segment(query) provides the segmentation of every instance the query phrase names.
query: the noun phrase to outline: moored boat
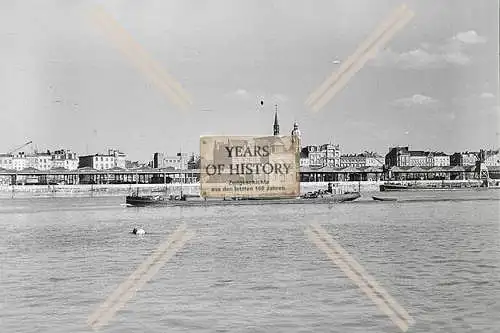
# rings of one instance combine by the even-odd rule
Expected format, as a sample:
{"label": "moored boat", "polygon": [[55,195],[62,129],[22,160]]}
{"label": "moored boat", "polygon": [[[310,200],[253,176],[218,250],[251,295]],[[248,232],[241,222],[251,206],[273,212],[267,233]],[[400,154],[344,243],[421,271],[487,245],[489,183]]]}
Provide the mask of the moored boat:
{"label": "moored boat", "polygon": [[378,201],[396,201],[399,199],[395,198],[392,198],[372,196],[373,200]]}
{"label": "moored boat", "polygon": [[393,183],[387,182],[379,186],[381,192],[392,191],[443,191],[468,190],[476,190],[484,188],[489,188],[495,184],[494,182],[481,182],[476,180],[452,181],[443,181],[439,182],[421,182],[417,181],[404,183]]}
{"label": "moored boat", "polygon": [[380,191],[384,192],[385,191],[397,191],[408,190],[409,187],[407,185],[395,184],[384,184],[380,185]]}
{"label": "moored boat", "polygon": [[359,192],[347,192],[340,194],[334,194],[330,184],[327,190],[320,190],[298,197],[241,197],[219,198],[205,198],[198,196],[188,196],[184,195],[178,196],[163,196],[159,195],[153,196],[139,196],[138,193],[126,197],[126,206],[210,206],[233,205],[247,205],[292,204],[323,204],[347,202],[356,200],[361,196]]}
{"label": "moored boat", "polygon": [[299,197],[295,198],[229,198],[218,199],[190,198],[173,199],[168,197],[156,196],[137,196],[133,195],[125,197],[127,206],[210,206],[233,205],[255,205],[298,204],[322,204],[337,203],[353,201],[360,197],[360,193],[332,194],[320,196],[312,198]]}

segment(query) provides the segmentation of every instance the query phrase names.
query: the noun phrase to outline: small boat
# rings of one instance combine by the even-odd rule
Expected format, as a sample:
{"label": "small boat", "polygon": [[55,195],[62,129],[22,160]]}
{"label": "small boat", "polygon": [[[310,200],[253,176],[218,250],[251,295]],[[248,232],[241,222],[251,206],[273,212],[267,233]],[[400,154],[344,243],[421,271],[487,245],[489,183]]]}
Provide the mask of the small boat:
{"label": "small boat", "polygon": [[374,196],[372,196],[373,200],[378,201],[396,201],[399,199],[395,198],[385,198]]}

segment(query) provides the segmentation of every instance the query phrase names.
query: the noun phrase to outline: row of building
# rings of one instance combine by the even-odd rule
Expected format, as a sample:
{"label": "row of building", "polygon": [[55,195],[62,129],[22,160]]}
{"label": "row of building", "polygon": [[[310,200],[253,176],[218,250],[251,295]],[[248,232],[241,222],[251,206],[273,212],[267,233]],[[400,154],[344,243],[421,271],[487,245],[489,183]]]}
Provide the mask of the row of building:
{"label": "row of building", "polygon": [[[321,145],[311,145],[300,148],[300,168],[308,170],[316,170],[324,168],[337,169],[352,169],[375,168],[381,171],[388,170],[393,167],[431,167],[474,166],[480,161],[487,166],[500,166],[499,150],[482,150],[475,152],[459,152],[449,155],[444,152],[412,150],[407,146],[391,147],[385,157],[373,152],[365,152],[357,154],[343,154],[339,144],[326,143]],[[22,152],[14,154],[0,154],[0,169],[21,171],[27,169],[33,169],[43,171],[56,169],[75,170],[83,168],[98,170],[127,169],[139,168],[146,165],[126,160],[126,154],[114,149],[108,149],[108,153],[79,156],[76,153],[62,149],[50,152],[26,154]],[[146,164],[150,168],[165,170],[186,170],[199,169],[200,160],[199,155],[184,153],[179,153],[172,155],[161,153],[154,153],[152,161]],[[277,110],[274,117],[273,133],[275,136],[280,135]],[[290,135],[300,141],[301,133],[296,122]]]}
{"label": "row of building", "polygon": [[329,143],[325,144],[319,145],[311,145],[301,148],[300,157],[300,167],[309,167],[313,168],[328,167],[342,168],[347,167],[382,167],[384,164],[384,157],[374,152],[367,152],[356,154],[341,154],[340,146]]}
{"label": "row of building", "polygon": [[42,171],[46,171],[54,169],[58,169],[75,170],[87,167],[99,170],[103,170],[115,168],[126,168],[127,164],[126,155],[118,150],[113,149],[109,149],[107,153],[90,155],[79,156],[70,150],[60,149],[61,150],[38,152],[28,154],[21,152],[14,154],[0,154],[0,168],[3,169],[20,171],[27,169],[34,169]]}
{"label": "row of building", "polygon": [[500,159],[499,150],[482,150],[475,152],[457,152],[450,155],[443,152],[415,150],[411,150],[408,146],[391,147],[388,154],[384,157],[374,152],[365,152],[357,154],[341,154],[339,145],[327,144],[302,147],[300,155],[300,167],[319,168],[326,167],[339,168],[352,167],[356,168],[369,167],[390,168],[395,166],[400,167],[412,166],[427,167],[466,166],[475,166],[480,159],[487,166],[500,166]]}
{"label": "row of building", "polygon": [[44,171],[55,169],[75,170],[83,168],[88,168],[97,170],[124,169],[132,169],[147,166],[159,169],[181,170],[194,169],[199,167],[197,156],[193,154],[181,153],[172,156],[164,153],[154,153],[153,160],[147,163],[143,163],[128,161],[125,153],[115,149],[108,149],[107,153],[101,153],[79,156],[75,153],[65,149],[60,150],[28,153],[22,152],[11,154],[0,154],[0,169],[21,171],[27,169],[34,169]]}
{"label": "row of building", "polygon": [[[391,147],[385,158],[375,152],[367,152],[356,154],[341,154],[339,145],[328,144],[319,145],[311,145],[301,148],[300,155],[300,167],[308,169],[333,168],[361,168],[370,167],[390,169],[392,167],[437,167],[460,166],[475,166],[480,160],[487,166],[500,166],[500,157],[499,150],[481,150],[477,152],[459,152],[449,155],[442,152],[411,150],[407,147]],[[15,154],[0,154],[0,169],[21,171],[27,169],[34,169],[42,171],[57,169],[76,170],[80,168],[88,168],[98,170],[123,169],[131,169],[147,165],[137,162],[131,162],[126,159],[126,154],[114,149],[109,149],[106,154],[99,154],[78,156],[73,152],[61,149],[54,151],[48,151],[41,153],[26,154],[22,152]],[[157,169],[178,170],[199,169],[199,155],[180,153],[173,155],[162,153],[154,153],[153,159],[147,166]]]}
{"label": "row of building", "polygon": [[500,160],[499,149],[493,150],[481,150],[477,152],[457,152],[451,155],[446,154],[442,152],[438,152],[415,150],[410,150],[408,146],[403,147],[393,147],[389,149],[389,153],[385,157],[385,167],[390,168],[395,166],[400,167],[435,167],[458,166],[475,166],[479,161],[483,163],[487,166],[500,166]]}

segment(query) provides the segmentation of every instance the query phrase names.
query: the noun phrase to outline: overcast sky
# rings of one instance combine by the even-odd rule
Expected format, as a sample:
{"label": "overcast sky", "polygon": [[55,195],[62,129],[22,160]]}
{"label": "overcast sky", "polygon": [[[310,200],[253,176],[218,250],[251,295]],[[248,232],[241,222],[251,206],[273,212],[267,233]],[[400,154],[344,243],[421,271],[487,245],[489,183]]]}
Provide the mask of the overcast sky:
{"label": "overcast sky", "polygon": [[[298,121],[303,137],[303,144],[337,143],[346,154],[371,150],[385,154],[391,145],[409,145],[415,149],[430,149],[448,152],[496,147],[499,139],[498,32],[498,1],[421,0],[405,2],[415,15],[410,23],[400,30],[375,59],[370,60],[319,113],[311,113],[304,103],[307,98],[358,46],[392,10],[404,2],[384,0],[286,0],[221,0],[69,1],[65,0],[23,1],[0,0],[0,151],[7,151],[31,139],[40,149],[68,148],[80,154],[103,152],[107,148],[120,148],[132,159],[151,160],[153,152],[199,151],[199,135],[271,135],[275,103],[279,103],[279,117],[282,135],[290,133],[294,121]],[[183,111],[121,52],[92,17],[92,10],[98,5],[113,16],[143,49],[181,84],[193,101],[188,111]]]}

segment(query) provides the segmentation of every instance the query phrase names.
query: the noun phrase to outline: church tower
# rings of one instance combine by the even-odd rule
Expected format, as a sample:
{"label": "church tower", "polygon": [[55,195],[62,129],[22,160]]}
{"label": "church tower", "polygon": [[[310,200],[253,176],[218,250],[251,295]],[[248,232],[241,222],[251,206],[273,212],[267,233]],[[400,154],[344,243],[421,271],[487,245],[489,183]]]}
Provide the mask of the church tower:
{"label": "church tower", "polygon": [[278,136],[279,135],[279,131],[278,114],[277,105],[275,105],[275,115],[273,127],[273,134],[274,136]]}
{"label": "church tower", "polygon": [[297,151],[300,152],[301,148],[301,133],[297,122],[295,122],[293,126],[293,129],[291,133],[292,141],[296,146]]}
{"label": "church tower", "polygon": [[300,149],[300,142],[301,136],[299,128],[299,123],[298,125],[296,121],[295,123],[293,123],[292,137],[292,141],[295,141]]}
{"label": "church tower", "polygon": [[294,122],[293,129],[291,133],[292,137],[294,137],[298,139],[299,141],[301,137],[301,131],[300,133],[299,127],[297,122]]}

